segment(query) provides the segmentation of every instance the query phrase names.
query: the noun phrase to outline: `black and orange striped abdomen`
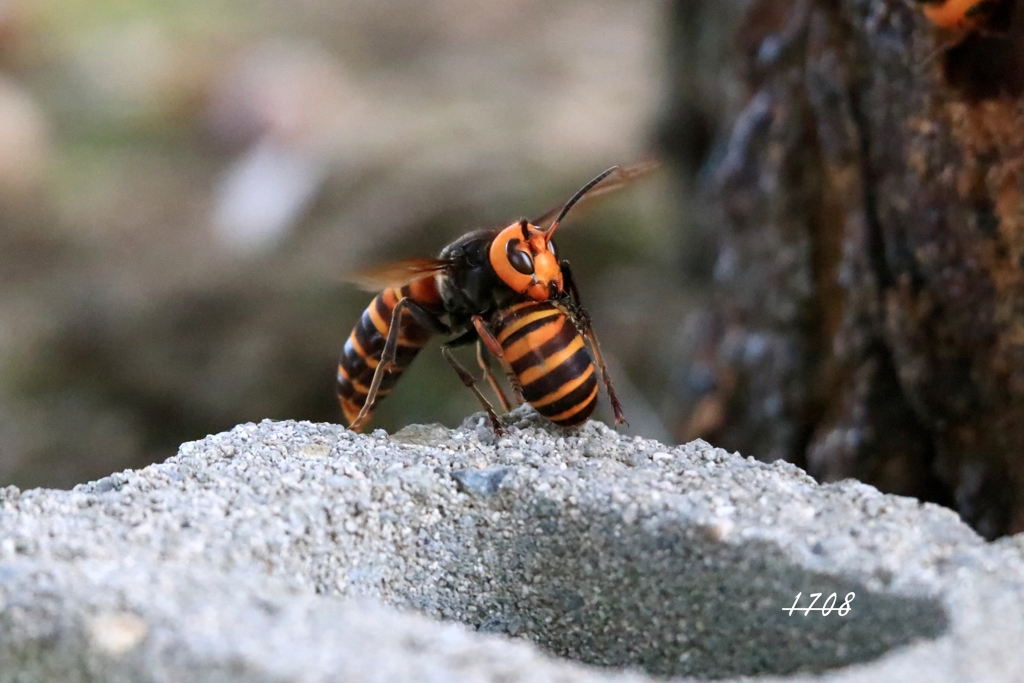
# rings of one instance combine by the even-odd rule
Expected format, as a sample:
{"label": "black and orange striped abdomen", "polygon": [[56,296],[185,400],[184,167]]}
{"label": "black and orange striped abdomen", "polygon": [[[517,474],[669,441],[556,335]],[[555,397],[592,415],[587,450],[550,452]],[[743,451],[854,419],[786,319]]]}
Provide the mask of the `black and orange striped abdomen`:
{"label": "black and orange striped abdomen", "polygon": [[[377,295],[365,310],[345,343],[338,366],[337,391],[342,410],[347,421],[351,424],[365,404],[371,382],[382,355],[391,324],[393,311],[401,298],[408,297],[427,310],[435,313],[439,310],[440,298],[434,281],[431,277],[418,280],[401,288],[389,288]],[[396,368],[384,375],[376,399],[376,403],[389,393],[401,375],[432,335],[432,331],[422,325],[406,310],[402,315],[396,359]]]}
{"label": "black and orange striped abdomen", "polygon": [[505,359],[521,385],[524,397],[542,416],[561,426],[575,426],[583,423],[591,416],[597,404],[598,386],[593,359],[578,329],[563,310],[549,301],[537,302],[531,301],[517,304],[499,313],[492,323],[492,331],[503,350]]}

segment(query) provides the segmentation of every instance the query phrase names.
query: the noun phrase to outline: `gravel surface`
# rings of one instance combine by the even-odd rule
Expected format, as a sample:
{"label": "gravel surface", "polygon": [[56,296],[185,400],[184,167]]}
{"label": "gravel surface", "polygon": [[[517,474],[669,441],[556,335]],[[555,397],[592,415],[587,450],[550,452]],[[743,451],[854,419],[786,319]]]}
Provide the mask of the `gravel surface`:
{"label": "gravel surface", "polygon": [[[821,486],[788,463],[766,464],[696,443],[675,447],[623,436],[593,421],[574,434],[540,425],[527,408],[510,415],[508,434],[496,439],[479,414],[454,431],[435,425],[409,427],[395,434],[356,435],[336,425],[265,421],[184,445],[168,462],[107,477],[69,491],[0,489],[0,681],[642,681],[654,676],[856,681],[1024,681],[1024,546],[1018,538],[987,545],[947,510],[850,482]],[[799,592],[804,607],[815,592],[837,593],[836,608],[853,592],[849,614],[786,614]]]}

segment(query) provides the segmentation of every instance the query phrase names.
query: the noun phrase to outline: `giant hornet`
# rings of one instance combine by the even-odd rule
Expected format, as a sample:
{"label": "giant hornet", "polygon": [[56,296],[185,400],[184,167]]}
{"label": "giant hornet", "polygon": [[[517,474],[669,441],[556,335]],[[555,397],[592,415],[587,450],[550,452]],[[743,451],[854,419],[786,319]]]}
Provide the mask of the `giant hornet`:
{"label": "giant hornet", "polygon": [[476,386],[473,376],[453,357],[450,348],[477,342],[477,362],[506,412],[512,407],[491,371],[484,348],[500,362],[518,401],[528,401],[541,415],[562,426],[580,425],[590,417],[596,404],[598,389],[595,362],[605,385],[617,425],[626,423],[588,315],[583,307],[568,261],[558,258],[552,238],[565,216],[582,199],[612,192],[658,167],[655,161],[632,166],[609,168],[580,189],[567,203],[533,220],[521,219],[504,228],[478,230],[467,233],[444,248],[437,258],[411,258],[355,274],[349,278],[367,290],[380,292],[366,308],[344,345],[337,372],[337,395],[351,430],[358,431],[367,423],[377,402],[386,396],[429,338],[437,333],[448,338],[441,350],[445,358],[484,408],[497,434],[503,431],[492,406]]}

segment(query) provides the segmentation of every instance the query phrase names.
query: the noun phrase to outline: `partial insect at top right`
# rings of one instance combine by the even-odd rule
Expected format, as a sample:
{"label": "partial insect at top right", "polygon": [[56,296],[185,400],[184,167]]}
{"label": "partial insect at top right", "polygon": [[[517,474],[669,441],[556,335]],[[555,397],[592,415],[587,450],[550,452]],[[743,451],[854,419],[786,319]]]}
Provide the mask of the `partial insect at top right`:
{"label": "partial insect at top right", "polygon": [[979,27],[995,8],[1000,0],[915,0],[921,4],[926,17],[937,26],[944,29],[957,30],[966,30]]}
{"label": "partial insect at top right", "polygon": [[611,167],[586,184],[567,203],[532,220],[521,219],[505,227],[469,232],[445,247],[437,258],[413,258],[350,275],[350,279],[370,291],[379,292],[360,317],[344,346],[337,372],[337,391],[341,408],[352,429],[358,432],[369,420],[376,402],[388,394],[429,338],[437,333],[447,337],[441,352],[483,406],[496,433],[502,431],[501,423],[469,372],[452,356],[451,347],[475,343],[478,364],[505,411],[512,407],[491,370],[485,351],[497,359],[518,402],[528,401],[542,416],[563,427],[583,424],[593,412],[598,394],[597,372],[601,373],[617,424],[625,422],[588,315],[584,308],[568,261],[558,258],[552,238],[565,216],[578,202],[613,192],[658,168],[658,162],[650,161],[627,167]]}

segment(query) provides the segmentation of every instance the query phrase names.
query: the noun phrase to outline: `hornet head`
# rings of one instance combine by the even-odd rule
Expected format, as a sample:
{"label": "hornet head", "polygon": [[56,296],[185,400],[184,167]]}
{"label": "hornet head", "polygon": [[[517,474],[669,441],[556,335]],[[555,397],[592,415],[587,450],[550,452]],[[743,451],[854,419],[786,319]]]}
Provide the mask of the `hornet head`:
{"label": "hornet head", "polygon": [[552,241],[553,234],[569,210],[589,191],[619,167],[612,167],[599,175],[578,191],[566,204],[548,229],[544,230],[524,219],[509,226],[500,232],[491,245],[489,253],[490,262],[499,278],[517,293],[524,294],[537,301],[543,301],[554,297],[563,290],[563,279],[561,269]]}

